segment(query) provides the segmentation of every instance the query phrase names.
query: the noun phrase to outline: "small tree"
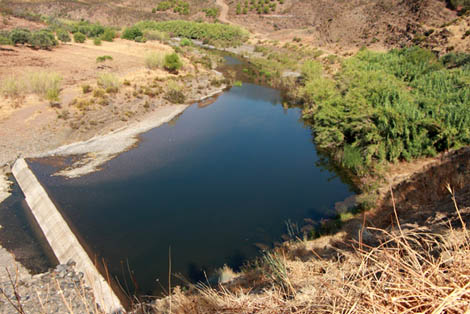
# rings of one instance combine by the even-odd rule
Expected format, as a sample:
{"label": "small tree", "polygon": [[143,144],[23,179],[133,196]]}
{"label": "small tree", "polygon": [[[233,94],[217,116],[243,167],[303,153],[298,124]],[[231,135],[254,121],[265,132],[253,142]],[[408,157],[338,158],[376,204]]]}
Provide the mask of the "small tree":
{"label": "small tree", "polygon": [[29,42],[31,37],[31,33],[29,30],[23,29],[13,29],[10,34],[10,38],[11,42],[15,45],[20,44],[25,44]]}
{"label": "small tree", "polygon": [[177,73],[178,71],[182,66],[183,65],[178,55],[179,54],[173,53],[165,56],[164,66],[166,70],[173,73]]}
{"label": "small tree", "polygon": [[83,33],[77,32],[78,33],[74,33],[73,38],[74,36],[74,41],[77,43],[84,43],[86,39],[86,37]]}

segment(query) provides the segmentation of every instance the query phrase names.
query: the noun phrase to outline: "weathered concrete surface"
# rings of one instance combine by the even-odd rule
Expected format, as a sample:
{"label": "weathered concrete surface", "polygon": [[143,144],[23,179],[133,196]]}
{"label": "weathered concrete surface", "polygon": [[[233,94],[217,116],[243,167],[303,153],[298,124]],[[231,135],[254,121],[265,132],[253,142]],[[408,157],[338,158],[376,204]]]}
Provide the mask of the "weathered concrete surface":
{"label": "weathered concrete surface", "polygon": [[49,197],[47,193],[29,168],[24,159],[18,159],[12,168],[12,172],[15,177],[25,196],[26,201],[31,209],[32,213],[60,263],[65,264],[71,260],[76,261],[76,269],[83,272],[86,284],[91,288],[94,294],[96,301],[105,312],[110,313],[121,312],[123,308],[120,301],[107,283],[98,271],[70,228]]}

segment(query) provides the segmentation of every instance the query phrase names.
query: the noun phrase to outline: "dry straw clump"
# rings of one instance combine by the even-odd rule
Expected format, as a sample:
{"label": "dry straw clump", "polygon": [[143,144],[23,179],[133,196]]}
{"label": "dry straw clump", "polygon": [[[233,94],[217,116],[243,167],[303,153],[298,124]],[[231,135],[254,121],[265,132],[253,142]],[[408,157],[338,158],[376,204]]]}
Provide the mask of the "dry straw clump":
{"label": "dry straw clump", "polygon": [[[230,284],[213,287],[206,285],[197,285],[191,294],[182,293],[180,289],[175,289],[171,297],[171,313],[427,313],[431,314],[444,313],[470,313],[470,239],[466,228],[457,229],[449,224],[445,232],[435,232],[427,227],[403,225],[397,224],[397,228],[387,230],[369,228],[368,234],[373,234],[375,245],[368,246],[364,243],[358,243],[350,250],[329,247],[331,251],[327,258],[320,250],[311,248],[309,241],[300,241],[284,247],[273,253],[266,253],[257,266],[244,273],[245,282],[239,278]],[[155,309],[157,313],[169,311],[169,298],[155,302]],[[466,226],[457,207],[459,226]]]}

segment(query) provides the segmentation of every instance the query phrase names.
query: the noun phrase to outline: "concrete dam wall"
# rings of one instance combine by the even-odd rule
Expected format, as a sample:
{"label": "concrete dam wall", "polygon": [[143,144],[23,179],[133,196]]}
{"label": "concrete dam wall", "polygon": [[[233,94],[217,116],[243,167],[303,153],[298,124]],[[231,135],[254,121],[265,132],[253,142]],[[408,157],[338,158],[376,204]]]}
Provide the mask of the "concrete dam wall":
{"label": "concrete dam wall", "polygon": [[28,166],[24,159],[18,159],[12,168],[12,172],[25,196],[26,201],[32,213],[59,262],[64,264],[71,260],[75,261],[77,270],[83,272],[86,284],[91,288],[95,296],[95,300],[103,310],[109,313],[123,312],[123,307],[120,301],[108,283],[99,272],[71,229],[57,209],[49,197],[47,193]]}

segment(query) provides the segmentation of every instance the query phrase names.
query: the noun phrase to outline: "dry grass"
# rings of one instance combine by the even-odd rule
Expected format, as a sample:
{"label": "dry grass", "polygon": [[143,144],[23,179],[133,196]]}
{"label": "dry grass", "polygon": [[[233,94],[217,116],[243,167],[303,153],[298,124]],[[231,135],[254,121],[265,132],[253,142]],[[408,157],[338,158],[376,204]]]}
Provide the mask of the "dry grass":
{"label": "dry grass", "polygon": [[115,75],[111,73],[103,73],[98,76],[97,81],[97,85],[102,88],[107,92],[112,93],[116,93],[119,89],[121,85],[119,78]]}
{"label": "dry grass", "polygon": [[40,71],[31,73],[27,78],[19,77],[10,77],[1,81],[0,88],[1,93],[5,96],[15,98],[23,95],[29,92],[52,101],[58,99],[60,93],[62,78],[58,73],[52,72]]}
{"label": "dry grass", "polygon": [[[266,253],[257,266],[245,272],[245,274],[230,284],[213,287],[198,285],[190,294],[184,293],[178,288],[173,291],[172,300],[172,313],[433,313],[470,313],[470,239],[466,228],[455,229],[449,222],[445,232],[435,232],[424,226],[402,226],[398,223],[395,227],[388,230],[369,228],[368,233],[374,235],[376,245],[369,246],[364,243],[356,243],[351,250],[336,249],[327,257],[320,257],[321,252],[311,248],[308,241],[304,242],[298,241],[282,248],[276,252]],[[168,300],[160,300],[155,303],[156,313],[168,312]],[[465,224],[456,205],[457,216],[456,220],[461,226]]]}
{"label": "dry grass", "polygon": [[20,79],[16,77],[10,77],[6,78],[0,82],[0,90],[3,95],[7,97],[11,97],[13,98],[18,97],[23,94],[24,94],[24,82]]}
{"label": "dry grass", "polygon": [[164,53],[158,52],[151,52],[145,56],[145,66],[150,69],[154,70],[159,68],[162,69],[164,65],[165,55]]}

